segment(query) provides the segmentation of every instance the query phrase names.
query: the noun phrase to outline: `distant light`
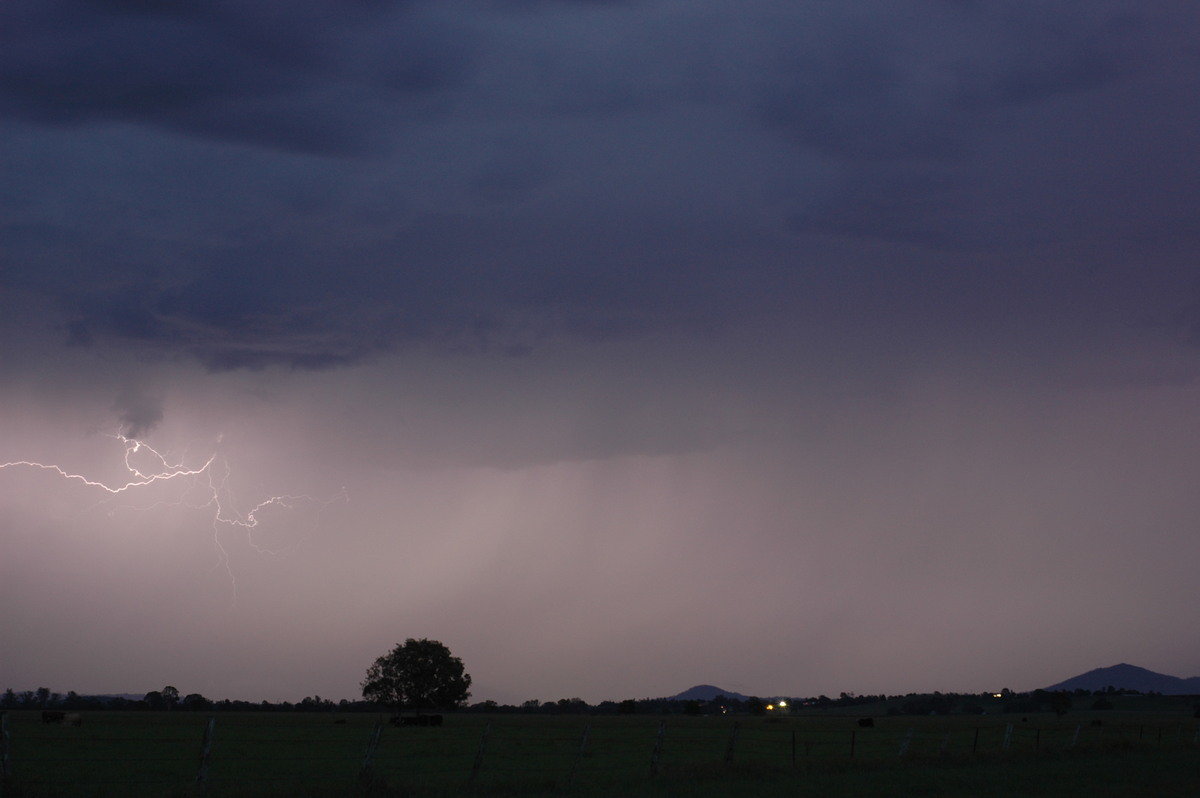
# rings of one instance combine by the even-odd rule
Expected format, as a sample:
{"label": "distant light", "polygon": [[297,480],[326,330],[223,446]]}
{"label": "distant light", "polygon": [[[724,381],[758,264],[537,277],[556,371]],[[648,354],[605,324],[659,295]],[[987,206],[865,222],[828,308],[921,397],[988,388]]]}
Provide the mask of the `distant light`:
{"label": "distant light", "polygon": [[786,708],[787,706],[787,702],[783,700],[781,700],[778,705],[781,708]]}
{"label": "distant light", "polygon": [[772,704],[768,704],[765,708],[769,711],[775,710],[775,706]]}
{"label": "distant light", "polygon": [[992,698],[1001,698],[1003,694],[999,693],[995,693],[991,695],[994,697]]}

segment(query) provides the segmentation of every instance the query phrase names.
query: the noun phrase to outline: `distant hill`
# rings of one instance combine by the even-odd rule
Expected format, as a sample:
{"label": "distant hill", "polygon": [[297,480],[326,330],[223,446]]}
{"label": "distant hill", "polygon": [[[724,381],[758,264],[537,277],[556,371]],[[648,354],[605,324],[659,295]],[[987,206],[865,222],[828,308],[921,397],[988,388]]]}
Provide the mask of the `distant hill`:
{"label": "distant hill", "polygon": [[1050,691],[1083,689],[1091,691],[1104,690],[1111,686],[1117,689],[1135,690],[1143,693],[1152,691],[1166,695],[1200,695],[1200,677],[1182,678],[1157,673],[1144,668],[1123,663],[1105,668],[1098,668],[1043,689]]}
{"label": "distant hill", "polygon": [[701,701],[709,701],[718,696],[723,696],[727,698],[745,701],[750,697],[731,691],[724,690],[711,685],[697,685],[669,698],[673,700],[688,701],[694,700]]}

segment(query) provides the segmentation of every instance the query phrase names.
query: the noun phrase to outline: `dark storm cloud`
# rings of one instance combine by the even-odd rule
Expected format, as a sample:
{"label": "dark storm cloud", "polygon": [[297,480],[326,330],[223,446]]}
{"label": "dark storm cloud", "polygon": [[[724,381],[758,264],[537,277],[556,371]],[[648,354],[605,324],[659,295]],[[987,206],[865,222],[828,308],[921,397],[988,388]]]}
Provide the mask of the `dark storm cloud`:
{"label": "dark storm cloud", "polygon": [[950,13],[919,3],[899,9],[876,5],[874,12],[832,17],[788,42],[801,28],[788,30],[775,42],[777,82],[768,89],[764,110],[766,122],[793,136],[800,143],[839,158],[859,161],[933,157],[957,154],[999,111],[1065,94],[1099,88],[1131,72],[1140,60],[1136,51],[1141,26],[1135,15],[1098,4],[1084,8],[1060,4],[1007,4],[1001,12],[988,6]]}
{"label": "dark storm cloud", "polygon": [[303,274],[302,255],[272,247],[267,260],[256,260],[265,253],[252,245],[236,249],[204,252],[206,267],[169,277],[148,273],[145,278],[111,291],[94,284],[75,300],[71,336],[78,343],[94,341],[97,333],[151,346],[158,350],[187,352],[215,371],[283,364],[301,368],[325,368],[349,363],[377,347],[370,342],[370,333],[349,322],[338,323],[329,316],[336,307],[316,304],[332,276]]}
{"label": "dark storm cloud", "polygon": [[[824,239],[974,253],[1063,244],[1082,260],[1112,244],[1188,235],[1200,193],[1192,130],[1200,121],[1195,91],[1194,5],[1094,3],[788,5],[712,2],[423,2],[181,3],[20,0],[0,8],[0,103],[9,114],[6,183],[0,191],[8,284],[52,299],[64,312],[59,333],[75,345],[119,344],[194,357],[212,370],[339,366],[408,344],[521,354],[558,335],[593,342],[671,330],[706,336],[735,320],[779,312],[802,327],[834,305],[849,308],[865,284],[882,295],[905,278],[896,267],[821,247]],[[945,279],[957,267],[924,265],[931,282],[961,286],[959,302],[1002,316],[978,286]]]}
{"label": "dark storm cloud", "polygon": [[[401,13],[410,2],[328,2],[320,0],[291,4],[225,2],[201,3],[65,0],[18,0],[0,7],[0,104],[8,113],[42,123],[76,125],[92,122],[127,121],[163,127],[193,135],[303,152],[338,153],[359,151],[370,143],[365,130],[348,124],[365,86],[390,90],[401,99],[440,88],[453,80],[461,68],[454,48]],[[386,47],[370,46],[371,25],[396,24]],[[360,47],[346,48],[347,38]]]}
{"label": "dark storm cloud", "polygon": [[[1200,120],[1200,109],[1190,87],[1196,60],[1184,32],[1200,25],[1196,7],[1179,4],[1137,6],[1121,3],[1022,3],[1000,6],[976,4],[919,4],[827,20],[793,48],[778,42],[770,69],[776,78],[764,88],[762,114],[766,125],[799,147],[830,159],[842,174],[821,196],[807,198],[788,213],[790,227],[798,232],[881,239],[958,249],[1047,242],[1055,239],[1110,235],[1119,228],[1184,232],[1192,222],[1174,222],[1179,208],[1194,204],[1193,159],[1184,153],[1189,146],[1174,119]],[[1097,187],[1141,185],[1156,195],[1146,204],[1128,205]],[[1147,164],[1183,163],[1187,177],[1148,173]]]}

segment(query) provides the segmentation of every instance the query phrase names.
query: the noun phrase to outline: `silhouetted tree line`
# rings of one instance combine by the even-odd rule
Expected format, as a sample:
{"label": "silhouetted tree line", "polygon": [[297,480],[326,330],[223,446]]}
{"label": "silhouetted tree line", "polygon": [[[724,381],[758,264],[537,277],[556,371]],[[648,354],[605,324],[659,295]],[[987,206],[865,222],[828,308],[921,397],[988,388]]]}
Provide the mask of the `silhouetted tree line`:
{"label": "silhouetted tree line", "polygon": [[255,702],[229,699],[212,700],[196,692],[181,696],[176,688],[168,686],[161,690],[148,692],[142,699],[132,699],[120,696],[82,696],[73,691],[63,695],[43,687],[33,691],[16,692],[10,688],[0,695],[0,709],[51,709],[67,711],[96,711],[103,710],[126,711],[228,711],[374,712],[379,710],[378,705],[365,701],[349,701],[344,699],[338,702],[322,698],[318,695],[307,697],[296,703],[288,702],[272,703],[267,701]]}
{"label": "silhouetted tree line", "polygon": [[[914,715],[1030,711],[1013,702],[1034,694],[1017,694],[1010,691],[1002,702],[993,694],[918,694],[898,695],[841,693],[837,699],[822,695],[816,697],[763,699],[758,697],[740,698],[717,696],[708,701],[665,698],[628,699],[621,701],[604,701],[592,706],[578,698],[544,702],[531,700],[515,706],[486,701],[468,706],[466,711],[477,712],[532,714],[650,715],[677,714],[694,716],[731,714],[760,716],[819,710],[853,709],[869,705],[890,704],[888,714]],[[1037,700],[1049,710],[1055,707],[1039,695]]]}
{"label": "silhouetted tree line", "polygon": [[[464,712],[539,715],[765,715],[773,713],[860,708],[869,705],[888,704],[887,715],[923,715],[1055,712],[1062,715],[1074,708],[1097,710],[1113,709],[1112,700],[1118,696],[1142,694],[1135,690],[1119,690],[1110,687],[1103,690],[1045,691],[970,694],[940,693],[898,695],[841,693],[836,699],[825,696],[777,699],[716,697],[708,701],[653,698],[606,700],[593,705],[577,697],[546,701],[528,700],[518,705],[502,704],[488,699],[462,708]],[[111,696],[84,696],[70,690],[66,695],[41,687],[34,691],[16,692],[9,687],[0,697],[0,709],[50,709],[68,711],[138,711],[379,712],[385,709],[380,704],[364,700],[333,700],[314,695],[297,702],[278,702],[209,699],[198,693],[182,694],[170,685],[137,699]],[[1159,695],[1152,691],[1144,695]]]}
{"label": "silhouetted tree line", "polygon": [[1112,709],[1111,698],[1118,695],[1141,695],[1136,690],[1056,691],[1038,690],[1020,693],[1005,689],[1000,693],[912,693],[901,695],[841,693],[836,699],[821,694],[816,697],[772,699],[753,697],[743,699],[718,696],[708,701],[661,698],[628,699],[621,701],[604,701],[592,706],[578,698],[542,702],[533,699],[516,706],[487,701],[471,705],[466,711],[529,714],[615,714],[750,715],[785,714],[798,712],[850,710],[870,706],[888,705],[884,712],[890,715],[1016,714],[1052,711],[1062,716],[1073,708]]}

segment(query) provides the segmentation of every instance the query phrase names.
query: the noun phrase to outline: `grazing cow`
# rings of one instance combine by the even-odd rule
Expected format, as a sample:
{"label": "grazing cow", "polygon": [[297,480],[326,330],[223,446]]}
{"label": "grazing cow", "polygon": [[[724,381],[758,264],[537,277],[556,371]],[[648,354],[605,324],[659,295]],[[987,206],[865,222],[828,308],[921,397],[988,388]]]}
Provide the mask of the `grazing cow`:
{"label": "grazing cow", "polygon": [[874,719],[869,717],[865,718],[859,718],[857,722],[858,726],[864,728],[870,728],[874,727]]}
{"label": "grazing cow", "polygon": [[62,711],[43,711],[41,714],[42,723],[47,724],[59,724],[61,725],[66,717],[66,713]]}
{"label": "grazing cow", "polygon": [[390,722],[393,726],[408,727],[434,727],[443,725],[443,715],[420,715],[408,717],[396,715],[391,718]]}
{"label": "grazing cow", "polygon": [[78,713],[69,713],[65,715],[64,720],[72,726],[75,727],[80,727],[82,723],[82,715]]}

